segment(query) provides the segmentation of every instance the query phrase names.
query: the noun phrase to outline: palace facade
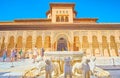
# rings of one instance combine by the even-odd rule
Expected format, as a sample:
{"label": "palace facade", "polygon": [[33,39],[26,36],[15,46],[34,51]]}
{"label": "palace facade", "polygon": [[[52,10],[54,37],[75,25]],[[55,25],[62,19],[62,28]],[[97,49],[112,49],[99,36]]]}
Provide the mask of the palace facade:
{"label": "palace facade", "polygon": [[103,56],[108,57],[115,56],[119,56],[120,44],[120,23],[99,23],[97,22],[98,18],[76,18],[77,13],[74,9],[75,4],[71,3],[50,3],[50,9],[46,12],[47,18],[43,19],[17,19],[12,22],[0,22],[0,55],[2,55],[2,52],[4,48],[7,48],[8,52],[8,56],[10,55],[10,51],[12,48],[16,48],[19,50],[22,48],[24,52],[27,52],[27,50],[34,48],[35,45],[39,51],[41,47],[45,48],[45,51],[70,51],[76,51],[74,52],[81,51],[86,51],[87,55],[90,56],[102,57]]}

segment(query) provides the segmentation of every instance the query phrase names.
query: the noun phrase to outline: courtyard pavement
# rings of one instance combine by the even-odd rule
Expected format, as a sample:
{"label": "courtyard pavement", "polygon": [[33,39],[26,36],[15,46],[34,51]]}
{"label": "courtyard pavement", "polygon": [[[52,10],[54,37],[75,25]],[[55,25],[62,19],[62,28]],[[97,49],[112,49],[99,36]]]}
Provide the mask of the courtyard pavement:
{"label": "courtyard pavement", "polygon": [[1,58],[0,60],[0,78],[21,78],[21,76],[23,76],[26,70],[28,70],[36,66],[35,65],[33,62],[32,64],[33,60],[32,59],[28,59],[20,60],[17,61],[12,63],[12,61],[11,63],[9,59],[7,59],[7,62],[2,62]]}
{"label": "courtyard pavement", "polygon": [[[24,75],[25,71],[30,69],[36,66],[36,63],[31,63],[34,61],[31,59],[22,59],[12,63],[10,61],[8,57],[7,62],[2,62],[2,60],[0,57],[0,78],[20,78]],[[100,67],[110,72],[111,76],[111,78],[120,78],[120,66],[110,66],[104,67],[106,66],[102,66]],[[40,77],[37,78],[45,78],[44,75]],[[93,78],[92,76],[91,78]]]}

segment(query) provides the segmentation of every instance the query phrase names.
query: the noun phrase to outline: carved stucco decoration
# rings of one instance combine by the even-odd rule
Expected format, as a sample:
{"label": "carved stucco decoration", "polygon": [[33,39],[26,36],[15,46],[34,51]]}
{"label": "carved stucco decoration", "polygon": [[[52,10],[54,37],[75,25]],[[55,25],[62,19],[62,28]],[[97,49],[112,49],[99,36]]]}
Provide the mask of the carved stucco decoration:
{"label": "carved stucco decoration", "polygon": [[54,34],[54,38],[53,41],[55,42],[60,38],[64,38],[70,42],[71,44],[73,41],[72,33],[69,31],[65,32],[67,31],[63,31],[61,32],[59,31]]}

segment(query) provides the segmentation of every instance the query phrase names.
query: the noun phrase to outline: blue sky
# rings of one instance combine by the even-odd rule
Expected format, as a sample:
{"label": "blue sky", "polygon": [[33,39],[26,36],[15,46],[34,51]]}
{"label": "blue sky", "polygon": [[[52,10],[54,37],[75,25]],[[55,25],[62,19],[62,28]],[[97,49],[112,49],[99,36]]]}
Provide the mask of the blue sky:
{"label": "blue sky", "polygon": [[49,3],[52,2],[74,2],[76,4],[75,9],[76,10],[78,14],[77,13],[77,18],[99,18],[98,22],[120,22],[120,0],[0,0],[0,21],[13,21],[15,19],[25,19],[34,18],[32,19],[37,18],[46,18],[46,13],[49,8]]}

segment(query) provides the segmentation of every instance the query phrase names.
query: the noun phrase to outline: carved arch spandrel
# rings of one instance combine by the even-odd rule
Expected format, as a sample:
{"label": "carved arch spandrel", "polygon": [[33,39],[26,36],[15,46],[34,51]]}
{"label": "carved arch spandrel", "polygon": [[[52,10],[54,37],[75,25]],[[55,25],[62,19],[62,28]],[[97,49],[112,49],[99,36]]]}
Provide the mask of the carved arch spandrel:
{"label": "carved arch spandrel", "polygon": [[[67,40],[67,46],[69,51],[71,47],[72,49],[73,44],[72,37],[67,33],[63,33],[65,32],[61,33],[58,33],[55,35],[54,36],[53,42],[54,40],[53,45],[53,47],[57,48],[57,40],[60,40],[58,39],[63,38]],[[54,50],[56,50],[55,48]],[[56,45],[55,46],[55,44],[56,44]]]}

